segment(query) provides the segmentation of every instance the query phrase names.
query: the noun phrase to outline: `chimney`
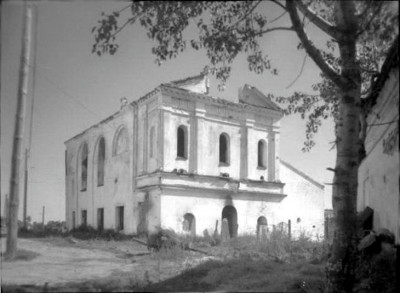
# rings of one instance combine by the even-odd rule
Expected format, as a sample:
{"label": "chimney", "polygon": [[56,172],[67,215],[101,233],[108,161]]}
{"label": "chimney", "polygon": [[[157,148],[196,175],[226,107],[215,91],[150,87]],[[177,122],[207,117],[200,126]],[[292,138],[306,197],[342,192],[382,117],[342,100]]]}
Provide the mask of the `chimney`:
{"label": "chimney", "polygon": [[205,77],[205,84],[206,90],[206,94],[209,94],[210,84],[209,76],[210,72],[210,70],[209,66],[205,66],[202,73]]}
{"label": "chimney", "polygon": [[120,109],[124,108],[128,103],[128,101],[126,97],[122,97],[120,100],[121,104],[121,108]]}

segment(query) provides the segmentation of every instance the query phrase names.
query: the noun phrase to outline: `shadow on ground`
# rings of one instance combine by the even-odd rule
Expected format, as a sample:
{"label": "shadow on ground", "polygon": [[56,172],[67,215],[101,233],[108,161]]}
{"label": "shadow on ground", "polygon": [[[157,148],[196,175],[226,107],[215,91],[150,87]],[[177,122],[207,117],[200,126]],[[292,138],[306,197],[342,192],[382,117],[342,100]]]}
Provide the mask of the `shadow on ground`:
{"label": "shadow on ground", "polygon": [[324,269],[322,264],[296,263],[291,264],[271,261],[242,258],[221,260],[209,260],[194,267],[186,269],[180,274],[172,278],[152,284],[146,276],[142,279],[131,278],[129,273],[116,273],[107,278],[93,280],[77,283],[69,283],[58,286],[6,286],[2,288],[5,292],[95,292],[121,291],[142,292],[165,292],[222,291],[230,291],[289,292],[323,292]]}

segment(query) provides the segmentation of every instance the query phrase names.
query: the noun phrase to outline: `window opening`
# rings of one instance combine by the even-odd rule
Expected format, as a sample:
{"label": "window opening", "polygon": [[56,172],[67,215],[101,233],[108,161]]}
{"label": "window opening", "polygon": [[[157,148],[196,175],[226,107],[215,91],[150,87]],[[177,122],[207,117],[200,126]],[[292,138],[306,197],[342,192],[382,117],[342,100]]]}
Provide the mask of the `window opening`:
{"label": "window opening", "polygon": [[105,161],[105,141],[104,137],[102,137],[99,142],[98,149],[98,153],[97,172],[97,186],[102,186],[104,185],[104,181]]}
{"label": "window opening", "polygon": [[187,158],[187,134],[186,127],[184,126],[179,126],[177,130],[177,157],[183,158]]}
{"label": "window opening", "polygon": [[117,231],[124,230],[124,206],[118,206],[120,207],[116,207],[116,229]]}
{"label": "window opening", "polygon": [[84,143],[81,152],[81,162],[80,160],[81,167],[80,165],[81,169],[81,191],[86,191],[87,187],[87,182],[88,156],[88,147],[86,143]]}
{"label": "window opening", "polygon": [[266,159],[266,145],[265,141],[261,140],[259,140],[258,145],[258,167],[266,168],[267,164]]}
{"label": "window opening", "polygon": [[81,215],[81,225],[83,226],[87,226],[87,210],[82,210]]}
{"label": "window opening", "polygon": [[219,159],[220,163],[224,163],[229,164],[229,139],[227,134],[221,134],[219,138]]}
{"label": "window opening", "polygon": [[102,231],[104,228],[104,208],[98,208],[97,211],[97,226],[99,231]]}

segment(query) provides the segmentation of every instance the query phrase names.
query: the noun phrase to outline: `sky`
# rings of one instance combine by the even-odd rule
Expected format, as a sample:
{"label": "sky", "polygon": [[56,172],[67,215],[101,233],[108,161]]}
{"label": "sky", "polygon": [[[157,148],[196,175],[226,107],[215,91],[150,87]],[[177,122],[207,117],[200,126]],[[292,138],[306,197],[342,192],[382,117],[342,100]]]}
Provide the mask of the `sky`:
{"label": "sky", "polygon": [[[28,215],[35,221],[41,221],[43,205],[45,209],[45,222],[52,220],[65,220],[65,189],[64,142],[94,124],[119,110],[121,97],[127,97],[129,101],[136,100],[163,83],[196,75],[209,63],[204,51],[187,50],[177,57],[158,66],[150,50],[154,42],[148,39],[143,29],[138,26],[127,27],[118,35],[119,51],[113,56],[105,55],[100,57],[90,52],[94,41],[91,30],[100,18],[101,12],[109,12],[123,8],[127,3],[117,1],[41,1],[36,4],[38,13],[37,29],[36,74],[30,71],[28,98],[26,109],[24,147],[28,145],[30,124],[30,107],[34,96],[34,104],[28,187]],[[288,95],[296,91],[311,92],[311,85],[320,80],[320,71],[309,57],[300,76],[297,80],[306,53],[297,50],[298,39],[293,32],[275,32],[267,35],[261,44],[280,73],[276,76],[266,73],[260,75],[250,72],[244,56],[240,56],[234,63],[231,76],[223,93],[217,90],[218,81],[211,77],[211,95],[233,101],[237,101],[238,89],[245,84],[253,85],[265,94]],[[3,214],[5,194],[9,194],[12,143],[15,119],[22,26],[22,1],[2,2],[1,19],[1,201]],[[283,117],[281,124],[280,157],[311,177],[321,183],[332,183],[332,173],[325,168],[334,167],[336,151],[330,149],[334,140],[333,121],[326,120],[315,137],[316,145],[308,154],[301,151],[305,137],[305,122],[297,114]],[[311,25],[306,27],[315,44],[322,46],[326,37]],[[271,3],[262,3],[263,11],[272,18],[281,14],[283,10]],[[328,184],[325,188],[325,208],[331,208],[331,189]],[[22,219],[23,186],[21,184],[20,205],[19,212]],[[285,15],[275,25],[287,25],[288,19]],[[186,35],[195,34],[194,30],[189,30]],[[33,79],[35,85],[33,93]]]}

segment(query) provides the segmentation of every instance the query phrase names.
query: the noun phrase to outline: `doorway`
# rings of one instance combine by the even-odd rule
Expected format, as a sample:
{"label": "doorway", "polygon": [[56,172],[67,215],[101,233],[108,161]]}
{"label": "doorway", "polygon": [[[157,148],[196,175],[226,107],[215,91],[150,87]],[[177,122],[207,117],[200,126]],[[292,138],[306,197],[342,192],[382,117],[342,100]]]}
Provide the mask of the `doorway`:
{"label": "doorway", "polygon": [[232,206],[228,205],[227,207],[226,205],[222,211],[222,223],[224,219],[226,219],[228,223],[229,234],[230,238],[233,238],[237,236],[238,228],[238,224],[237,213],[236,209]]}

